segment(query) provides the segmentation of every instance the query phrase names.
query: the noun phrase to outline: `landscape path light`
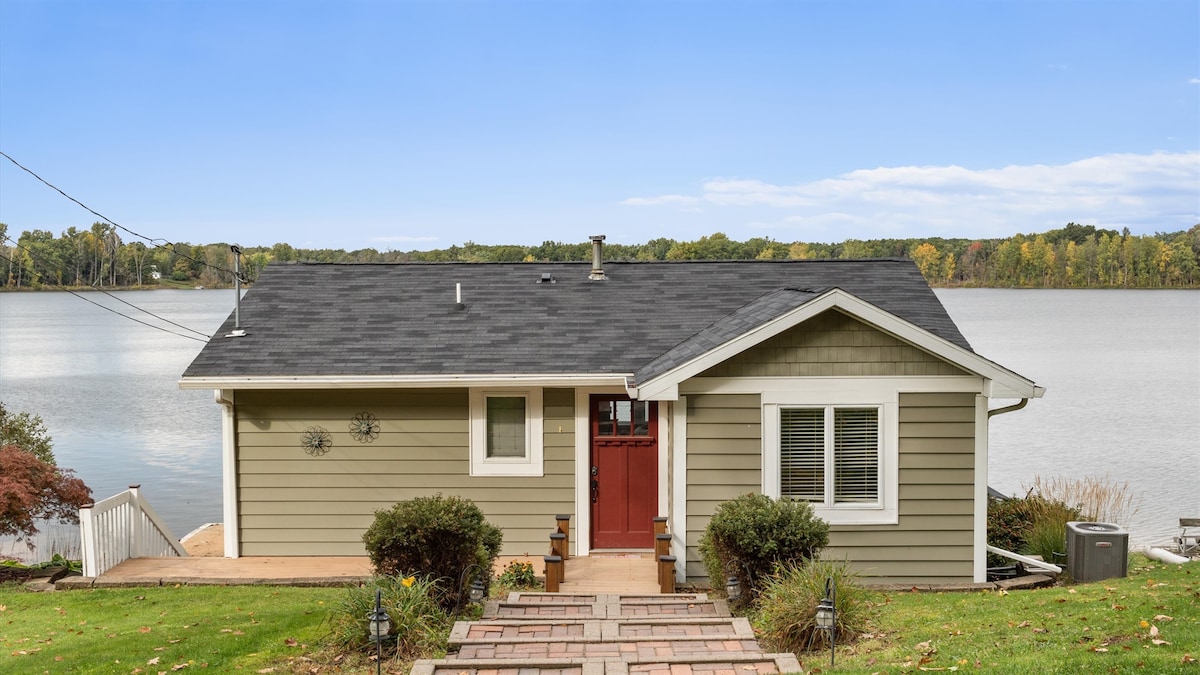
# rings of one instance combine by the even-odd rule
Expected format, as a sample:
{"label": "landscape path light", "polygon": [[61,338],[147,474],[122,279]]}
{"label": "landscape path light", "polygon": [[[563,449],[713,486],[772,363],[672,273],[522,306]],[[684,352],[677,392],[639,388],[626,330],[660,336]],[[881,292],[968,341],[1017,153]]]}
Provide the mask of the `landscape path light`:
{"label": "landscape path light", "polygon": [[373,611],[368,614],[369,639],[375,643],[377,651],[377,675],[381,673],[382,653],[382,642],[386,639],[391,627],[390,618],[386,611],[382,606],[381,599],[381,589],[376,588],[375,605]]}
{"label": "landscape path light", "polygon": [[[457,588],[459,595],[456,607],[456,612],[461,609],[464,595],[464,588],[466,591],[465,596],[470,604],[475,605],[481,604],[486,593],[486,589],[481,579],[483,568],[480,564],[470,564],[464,569],[460,575],[459,583]],[[468,576],[473,569],[478,573],[471,577],[471,581],[468,588],[466,584]]]}
{"label": "landscape path light", "polygon": [[818,630],[828,631],[830,641],[831,659],[830,664],[832,668],[835,663],[835,647],[837,614],[836,605],[836,586],[831,578],[827,578],[825,590],[825,597],[820,600],[817,606],[815,618]]}
{"label": "landscape path light", "polygon": [[735,603],[739,601],[742,595],[742,588],[740,580],[736,573],[739,566],[745,571],[749,580],[749,568],[736,559],[730,559],[725,566],[726,577],[725,587],[726,595],[728,600]]}

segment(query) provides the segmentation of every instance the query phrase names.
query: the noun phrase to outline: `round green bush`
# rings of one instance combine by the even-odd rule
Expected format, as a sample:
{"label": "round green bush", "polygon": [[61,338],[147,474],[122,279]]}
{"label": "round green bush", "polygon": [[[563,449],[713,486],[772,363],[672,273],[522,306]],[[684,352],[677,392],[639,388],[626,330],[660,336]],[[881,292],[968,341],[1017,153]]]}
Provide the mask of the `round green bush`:
{"label": "round green bush", "polygon": [[458,607],[462,589],[458,588],[461,575],[469,565],[479,565],[480,576],[486,585],[491,579],[493,565],[501,549],[502,531],[486,521],[482,512],[473,501],[456,496],[439,496],[420,497],[398,503],[390,509],[377,511],[374,520],[362,537],[369,557],[377,574],[391,576],[414,575],[433,578],[446,591],[441,597],[445,607]]}
{"label": "round green bush", "polygon": [[710,581],[715,587],[723,584],[728,574],[736,575],[742,588],[749,590],[744,596],[747,602],[754,596],[761,580],[765,580],[778,565],[800,565],[819,556],[820,552],[828,543],[828,524],[816,516],[807,502],[773,499],[765,495],[751,493],[723,503],[717,507],[701,541],[701,555],[707,567]]}

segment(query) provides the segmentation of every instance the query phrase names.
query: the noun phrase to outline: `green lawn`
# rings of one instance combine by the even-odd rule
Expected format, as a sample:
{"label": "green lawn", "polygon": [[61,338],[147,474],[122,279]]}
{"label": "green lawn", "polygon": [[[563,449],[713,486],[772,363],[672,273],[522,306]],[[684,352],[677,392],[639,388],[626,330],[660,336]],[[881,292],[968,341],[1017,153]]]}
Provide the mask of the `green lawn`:
{"label": "green lawn", "polygon": [[9,586],[0,588],[0,673],[154,673],[206,668],[218,672],[291,672],[288,662],[314,652],[328,631],[326,620],[329,607],[337,605],[346,592],[337,588],[197,587],[109,589],[31,594]]}
{"label": "green lawn", "polygon": [[[877,615],[868,634],[854,644],[838,648],[835,673],[989,672],[994,673],[1200,673],[1200,562],[1187,565],[1162,565],[1138,555],[1131,558],[1130,577],[1062,587],[1008,592],[944,593],[895,593],[877,596]],[[800,655],[804,668],[818,667],[828,672],[828,653]]]}
{"label": "green lawn", "polygon": [[[1064,587],[1006,593],[897,593],[876,595],[877,614],[866,637],[838,648],[836,673],[986,672],[991,673],[1200,673],[1200,564],[1162,566],[1135,555],[1128,578]],[[374,672],[360,656],[344,659],[324,645],[329,610],[339,605],[347,591],[334,588],[223,587],[174,587],[31,593],[9,586],[0,588],[0,673],[155,673],[199,669],[221,672]],[[799,655],[806,670],[828,672],[828,652]],[[389,672],[408,672],[402,664],[389,664]]]}

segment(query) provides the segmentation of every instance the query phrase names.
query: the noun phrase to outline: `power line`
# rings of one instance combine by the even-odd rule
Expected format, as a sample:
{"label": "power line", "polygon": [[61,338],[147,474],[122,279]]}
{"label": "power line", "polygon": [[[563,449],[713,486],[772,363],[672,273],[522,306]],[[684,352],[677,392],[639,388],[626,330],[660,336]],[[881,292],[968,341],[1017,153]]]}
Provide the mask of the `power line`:
{"label": "power line", "polygon": [[[202,342],[208,342],[207,336],[203,333],[166,319],[118,298],[102,290],[100,292],[149,315],[155,318],[205,337],[203,339],[157,326],[120,312],[96,302],[60,284],[51,282],[51,284],[70,294],[96,306],[130,320],[148,327],[181,337]],[[21,265],[4,254],[0,254],[0,259],[6,260],[12,265]],[[32,260],[32,254],[28,248],[18,245],[29,253]],[[12,240],[6,236],[5,239]]]}
{"label": "power line", "polygon": [[212,269],[232,275],[236,274],[231,270],[191,257],[178,251],[174,244],[168,241],[166,245],[158,244],[157,241],[167,241],[159,238],[152,238],[134,231],[101,214],[46,180],[36,173],[18,162],[8,154],[0,150],[0,155],[7,159],[13,164],[33,177],[37,180],[102,220],[134,236],[144,240],[156,247],[169,251],[180,257]]}

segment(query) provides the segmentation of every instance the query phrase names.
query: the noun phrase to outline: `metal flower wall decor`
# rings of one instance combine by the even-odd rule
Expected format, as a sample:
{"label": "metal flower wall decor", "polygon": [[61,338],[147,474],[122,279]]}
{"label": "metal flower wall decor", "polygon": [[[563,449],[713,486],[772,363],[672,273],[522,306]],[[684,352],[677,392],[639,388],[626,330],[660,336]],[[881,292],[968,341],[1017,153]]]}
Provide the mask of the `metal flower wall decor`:
{"label": "metal flower wall decor", "polygon": [[355,414],[349,425],[349,431],[354,438],[361,443],[371,443],[377,438],[380,432],[380,425],[376,417],[367,411]]}
{"label": "metal flower wall decor", "polygon": [[325,455],[333,446],[331,434],[325,428],[318,426],[310,426],[301,435],[301,446],[307,454],[315,457]]}

